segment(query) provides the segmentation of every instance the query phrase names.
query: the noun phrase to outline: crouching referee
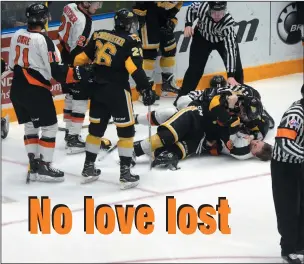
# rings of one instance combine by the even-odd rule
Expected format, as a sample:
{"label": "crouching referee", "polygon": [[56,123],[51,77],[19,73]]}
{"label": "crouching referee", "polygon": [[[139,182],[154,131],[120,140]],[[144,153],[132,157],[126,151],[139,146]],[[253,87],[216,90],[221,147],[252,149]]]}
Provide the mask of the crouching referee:
{"label": "crouching referee", "polygon": [[302,99],[293,103],[284,114],[277,130],[273,152],[273,156],[271,162],[271,172],[273,196],[277,220],[278,230],[281,236],[281,254],[284,260],[290,263],[300,263],[304,253],[304,169],[303,165],[304,159],[304,84],[301,89]]}

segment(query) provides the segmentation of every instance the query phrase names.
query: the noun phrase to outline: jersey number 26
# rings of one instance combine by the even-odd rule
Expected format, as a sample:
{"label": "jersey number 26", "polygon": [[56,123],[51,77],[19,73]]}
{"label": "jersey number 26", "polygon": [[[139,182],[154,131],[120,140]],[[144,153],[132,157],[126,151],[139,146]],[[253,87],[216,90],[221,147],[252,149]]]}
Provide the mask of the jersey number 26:
{"label": "jersey number 26", "polygon": [[110,67],[111,67],[112,60],[112,56],[115,56],[117,52],[115,45],[109,42],[107,42],[104,44],[99,40],[97,40],[96,43],[96,47],[97,47],[95,55],[95,63],[99,65],[104,65]]}

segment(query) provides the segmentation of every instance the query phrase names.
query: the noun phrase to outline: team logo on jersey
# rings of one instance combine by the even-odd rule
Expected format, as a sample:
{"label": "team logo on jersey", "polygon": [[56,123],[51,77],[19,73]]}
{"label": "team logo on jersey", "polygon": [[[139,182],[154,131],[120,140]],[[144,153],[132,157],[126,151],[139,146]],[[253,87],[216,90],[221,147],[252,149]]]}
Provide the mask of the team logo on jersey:
{"label": "team logo on jersey", "polygon": [[292,3],[288,5],[281,11],[277,23],[277,31],[280,38],[284,43],[289,45],[296,44],[301,40],[301,31],[300,29],[301,25],[297,23],[297,11],[296,4]]}
{"label": "team logo on jersey", "polygon": [[300,126],[299,122],[294,119],[293,119],[289,121],[289,124],[290,126],[295,128],[299,128]]}

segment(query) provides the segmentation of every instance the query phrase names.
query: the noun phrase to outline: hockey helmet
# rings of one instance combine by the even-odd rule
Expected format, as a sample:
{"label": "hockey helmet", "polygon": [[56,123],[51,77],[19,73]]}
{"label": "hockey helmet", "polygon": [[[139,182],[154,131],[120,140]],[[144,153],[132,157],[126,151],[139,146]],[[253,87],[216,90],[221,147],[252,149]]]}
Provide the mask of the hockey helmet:
{"label": "hockey helmet", "polygon": [[115,29],[121,29],[126,31],[130,33],[137,33],[139,28],[139,25],[137,17],[134,13],[125,8],[121,8],[123,9],[118,10],[115,15],[114,17]]}
{"label": "hockey helmet", "polygon": [[221,11],[226,10],[227,6],[227,1],[212,1],[208,2],[209,4],[210,10],[219,11]]}
{"label": "hockey helmet", "polygon": [[39,3],[35,3],[30,5],[26,8],[25,16],[26,15],[27,20],[27,24],[30,26],[41,26],[43,29],[49,18],[49,10],[47,6],[43,4]]}
{"label": "hockey helmet", "polygon": [[210,81],[210,87],[213,88],[217,88],[224,87],[228,84],[227,83],[225,79],[222,75],[215,75],[215,77],[214,75]]}
{"label": "hockey helmet", "polygon": [[213,2],[209,2],[209,14],[214,21],[214,22],[218,22],[224,17],[226,12],[227,2],[225,1],[211,1]]}
{"label": "hockey helmet", "polygon": [[302,97],[304,98],[304,85],[303,83],[301,90]]}
{"label": "hockey helmet", "polygon": [[253,120],[257,118],[262,115],[263,109],[262,103],[261,102],[258,98],[254,97],[251,97],[245,96],[241,98],[242,105],[244,109],[243,110],[245,113],[248,119],[249,120]]}

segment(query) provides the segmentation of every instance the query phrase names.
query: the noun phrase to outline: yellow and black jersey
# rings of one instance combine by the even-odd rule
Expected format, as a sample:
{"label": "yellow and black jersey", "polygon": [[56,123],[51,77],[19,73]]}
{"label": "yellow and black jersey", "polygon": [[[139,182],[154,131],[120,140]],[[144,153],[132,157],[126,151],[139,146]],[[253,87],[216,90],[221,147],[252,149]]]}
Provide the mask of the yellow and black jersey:
{"label": "yellow and black jersey", "polygon": [[149,89],[150,85],[147,77],[142,67],[143,60],[142,55],[143,53],[140,39],[137,35],[122,31],[99,30],[94,32],[90,41],[84,49],[84,51],[75,57],[74,65],[82,65],[91,61],[95,64],[96,80],[99,83],[106,83],[117,86],[124,85],[122,88],[126,85],[129,86],[129,75],[131,75],[135,82],[138,90]]}
{"label": "yellow and black jersey", "polygon": [[240,118],[233,112],[229,111],[227,100],[227,95],[225,94],[218,94],[209,99],[210,101],[204,103],[207,107],[204,112],[207,116],[211,120],[218,125],[222,126],[226,126],[230,128],[231,135],[232,134],[234,134],[239,129],[240,123]]}
{"label": "yellow and black jersey", "polygon": [[166,23],[170,18],[176,24],[177,24],[177,20],[176,15],[180,10],[183,4],[183,1],[136,1],[134,6],[133,7],[133,12],[139,16],[143,17],[147,15],[148,12],[149,14],[154,16],[158,20],[160,25],[166,25]]}

